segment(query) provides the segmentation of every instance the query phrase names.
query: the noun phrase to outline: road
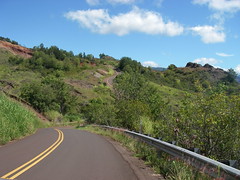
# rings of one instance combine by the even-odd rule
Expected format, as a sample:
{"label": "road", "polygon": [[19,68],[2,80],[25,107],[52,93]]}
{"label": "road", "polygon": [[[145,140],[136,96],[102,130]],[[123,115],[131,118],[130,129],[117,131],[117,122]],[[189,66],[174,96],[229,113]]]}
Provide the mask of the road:
{"label": "road", "polygon": [[[0,147],[0,177],[5,179],[30,180],[107,180],[133,180],[138,179],[128,163],[124,160],[119,152],[106,139],[101,136],[93,134],[88,132],[75,129],[65,128],[56,130],[49,128],[39,130],[34,135],[26,137],[21,140],[7,144],[7,145]],[[24,163],[25,165],[21,167]]]}

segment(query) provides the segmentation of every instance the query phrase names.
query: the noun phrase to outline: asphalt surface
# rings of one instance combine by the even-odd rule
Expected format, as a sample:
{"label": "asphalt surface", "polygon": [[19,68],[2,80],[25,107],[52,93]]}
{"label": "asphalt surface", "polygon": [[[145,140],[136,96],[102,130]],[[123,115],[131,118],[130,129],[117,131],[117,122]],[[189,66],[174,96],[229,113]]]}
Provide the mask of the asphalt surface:
{"label": "asphalt surface", "polygon": [[[61,144],[51,153],[38,163],[16,178],[18,180],[133,180],[138,179],[128,163],[124,160],[119,152],[103,137],[87,132],[74,129],[64,129],[58,128],[64,133],[64,138]],[[5,175],[25,163],[32,159],[52,145],[58,138],[58,132],[51,128],[37,130],[39,131],[33,135],[25,138],[19,141],[13,142],[1,147],[0,148],[0,177]]]}

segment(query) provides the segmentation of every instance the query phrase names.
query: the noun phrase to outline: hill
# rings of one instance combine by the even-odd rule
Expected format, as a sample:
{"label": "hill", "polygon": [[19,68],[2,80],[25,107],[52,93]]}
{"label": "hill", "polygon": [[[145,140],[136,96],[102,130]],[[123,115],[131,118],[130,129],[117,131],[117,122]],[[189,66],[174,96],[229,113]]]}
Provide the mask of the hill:
{"label": "hill", "polygon": [[16,55],[20,56],[24,58],[28,58],[32,57],[33,53],[32,50],[29,49],[19,45],[10,43],[11,42],[1,41],[0,39],[0,48],[6,50],[10,52],[14,55]]}
{"label": "hill", "polygon": [[16,44],[12,44],[10,39],[9,42],[4,41],[0,41],[0,88],[6,92],[22,98],[29,103],[39,112],[47,116],[52,121],[74,121],[78,116],[80,107],[87,103],[92,99],[96,98],[111,99],[110,88],[105,84],[105,79],[109,77],[114,76],[117,63],[116,59],[101,53],[99,58],[92,57],[94,55],[82,53],[75,55],[71,52],[66,51],[54,46],[47,48],[42,45],[29,49]]}
{"label": "hill", "polygon": [[239,82],[240,84],[240,75],[238,75],[237,78],[237,82]]}
{"label": "hill", "polygon": [[157,71],[163,71],[167,70],[167,68],[159,67],[152,67],[152,70]]}
{"label": "hill", "polygon": [[[0,89],[22,99],[32,106],[37,111],[45,115],[50,121],[59,122],[68,122],[84,120],[84,122],[108,125],[126,128],[160,137],[167,141],[177,140],[179,145],[186,148],[199,147],[204,154],[218,159],[223,158],[227,159],[232,158],[239,159],[239,124],[239,115],[240,87],[236,80],[236,74],[232,69],[227,72],[208,65],[203,66],[193,63],[189,63],[184,67],[179,68],[172,64],[164,71],[155,71],[150,68],[143,67],[140,63],[128,57],[124,57],[119,61],[110,56],[101,53],[98,59],[90,54],[80,53],[75,55],[70,51],[66,51],[55,46],[46,47],[42,44],[31,49],[32,53],[31,57],[15,56],[10,48],[0,48]],[[7,119],[11,111],[7,110],[2,113]],[[117,75],[113,82],[113,86],[108,83]],[[19,123],[16,127],[23,127]]]}
{"label": "hill", "polygon": [[217,88],[217,87],[222,85],[223,84],[227,85],[226,87],[232,92],[233,90],[239,92],[239,86],[236,84],[235,77],[234,73],[228,72],[218,68],[214,68],[214,67],[208,64],[207,64],[203,66],[199,64],[190,62],[184,67],[177,67],[174,65],[170,65],[166,71],[160,72],[158,71],[149,75],[150,80],[158,84],[168,86],[182,90],[193,92],[197,92],[201,89]]}

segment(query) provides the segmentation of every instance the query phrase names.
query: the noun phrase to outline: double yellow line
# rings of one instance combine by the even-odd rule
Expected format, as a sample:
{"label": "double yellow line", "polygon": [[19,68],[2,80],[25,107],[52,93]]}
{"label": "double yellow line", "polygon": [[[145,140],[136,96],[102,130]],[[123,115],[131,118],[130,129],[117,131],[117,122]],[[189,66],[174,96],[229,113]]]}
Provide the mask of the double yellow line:
{"label": "double yellow line", "polygon": [[58,133],[58,138],[55,142],[55,143],[51,145],[51,146],[34,158],[17,168],[15,169],[0,178],[7,179],[14,179],[19,176],[23,173],[25,172],[38,163],[46,157],[58,147],[62,142],[64,138],[64,135],[62,131],[57,129],[55,129]]}

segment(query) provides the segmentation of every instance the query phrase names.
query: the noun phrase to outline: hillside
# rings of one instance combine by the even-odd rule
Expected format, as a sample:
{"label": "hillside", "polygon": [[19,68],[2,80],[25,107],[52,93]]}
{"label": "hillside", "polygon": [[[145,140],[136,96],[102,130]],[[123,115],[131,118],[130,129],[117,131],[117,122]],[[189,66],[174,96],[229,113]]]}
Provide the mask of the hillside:
{"label": "hillside", "polygon": [[0,40],[0,49],[2,49],[6,50],[10,52],[14,55],[16,55],[20,56],[24,58],[28,58],[32,57],[33,53],[32,50],[29,49],[19,45],[13,44],[9,42],[3,41]]}
{"label": "hillside", "polygon": [[[22,99],[32,106],[38,112],[45,115],[52,122],[69,122],[73,121],[108,125],[126,128],[131,130],[138,131],[162,138],[167,141],[177,140],[179,145],[186,148],[199,147],[204,154],[216,158],[234,158],[239,159],[239,129],[239,118],[240,85],[235,81],[236,74],[232,69],[227,72],[213,67],[207,64],[203,66],[195,63],[189,63],[184,67],[177,67],[172,64],[164,71],[157,71],[144,67],[138,62],[128,57],[123,57],[119,61],[108,55],[102,54],[97,58],[90,54],[80,53],[76,55],[55,46],[46,47],[42,44],[33,48],[31,57],[15,56],[11,49],[0,47],[0,89]],[[4,117],[8,117],[10,110],[4,111]],[[20,46],[15,43],[13,47]]]}
{"label": "hillside", "polygon": [[[98,98],[111,99],[110,92],[110,88],[105,84],[105,79],[109,77],[114,76],[116,63],[115,59],[104,54],[100,54],[100,58],[96,58],[89,54],[81,53],[78,55],[73,55],[73,53],[62,50],[54,46],[46,48],[41,45],[33,48],[33,50],[8,42],[0,41],[0,88],[6,92],[22,98],[29,102],[37,111],[46,115],[50,120],[55,121],[72,120],[76,119],[75,115],[70,117],[69,114],[75,114],[79,111],[79,107],[83,104],[87,104],[90,99]],[[37,92],[30,94],[32,90]],[[60,96],[60,94],[56,96],[57,93],[62,93]]]}
{"label": "hillside", "polygon": [[240,75],[237,76],[237,80],[240,84]]}
{"label": "hillside", "polygon": [[199,64],[193,63],[189,63],[184,67],[177,67],[174,65],[170,65],[166,71],[160,72],[158,71],[147,76],[155,83],[167,86],[190,92],[197,92],[201,89],[205,90],[208,89],[214,89],[224,84],[228,86],[225,87],[230,91],[228,92],[239,92],[239,85],[236,84],[235,75],[218,68],[214,68],[214,67],[208,64],[207,64],[203,66]]}

